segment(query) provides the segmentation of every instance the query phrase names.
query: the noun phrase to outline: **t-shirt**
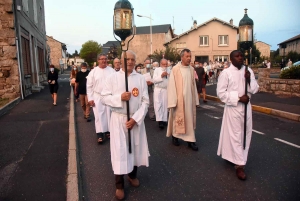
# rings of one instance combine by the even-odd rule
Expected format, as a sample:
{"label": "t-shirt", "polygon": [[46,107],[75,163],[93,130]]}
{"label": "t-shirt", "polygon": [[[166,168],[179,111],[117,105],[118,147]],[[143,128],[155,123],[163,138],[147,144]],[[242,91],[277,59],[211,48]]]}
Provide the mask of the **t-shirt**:
{"label": "t-shirt", "polygon": [[90,71],[88,70],[85,72],[83,72],[81,71],[76,74],[76,81],[74,82],[79,83],[78,89],[78,93],[84,95],[86,95],[86,84],[87,80],[86,78],[88,75]]}

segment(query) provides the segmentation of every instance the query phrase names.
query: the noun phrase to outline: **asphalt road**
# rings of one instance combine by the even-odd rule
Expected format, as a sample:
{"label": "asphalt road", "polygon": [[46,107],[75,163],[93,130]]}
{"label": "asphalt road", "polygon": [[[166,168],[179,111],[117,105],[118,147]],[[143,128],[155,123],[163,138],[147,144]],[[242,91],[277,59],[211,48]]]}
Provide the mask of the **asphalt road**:
{"label": "asphalt road", "polygon": [[[141,184],[139,188],[132,187],[125,181],[126,200],[170,200],[174,201],[191,200],[294,200],[300,200],[300,123],[287,120],[254,112],[253,117],[254,130],[246,168],[247,180],[243,181],[237,179],[233,165],[216,155],[223,112],[223,104],[210,101],[205,105],[201,103],[201,108],[197,109],[197,124],[196,135],[199,151],[195,152],[188,148],[187,143],[181,142],[179,147],[173,146],[170,138],[165,137],[166,129],[160,130],[156,122],[150,120],[146,117],[145,121],[150,153],[150,167],[139,167],[138,176]],[[114,177],[110,160],[110,154],[109,139],[102,145],[97,145],[94,122],[86,122],[83,118],[83,113],[78,102],[75,107],[79,148],[80,166],[80,192],[82,200],[97,201],[115,200],[115,192]],[[294,144],[294,146],[275,140],[275,137]]]}

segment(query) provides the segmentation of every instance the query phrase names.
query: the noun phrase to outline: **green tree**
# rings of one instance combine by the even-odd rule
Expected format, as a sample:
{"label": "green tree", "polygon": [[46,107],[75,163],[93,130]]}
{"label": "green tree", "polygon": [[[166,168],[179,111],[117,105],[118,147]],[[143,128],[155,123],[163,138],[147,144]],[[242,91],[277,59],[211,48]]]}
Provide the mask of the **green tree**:
{"label": "green tree", "polygon": [[100,43],[99,45],[98,42],[92,40],[88,40],[90,41],[85,42],[82,46],[80,53],[80,57],[86,61],[91,67],[93,64],[93,62],[97,61],[97,55],[102,52],[102,48]]}
{"label": "green tree", "polygon": [[288,61],[289,58],[293,63],[299,61],[300,59],[300,54],[298,54],[298,53],[294,51],[290,51],[290,53],[289,51],[286,57],[286,61]]}
{"label": "green tree", "polygon": [[165,50],[155,50],[153,54],[148,56],[154,60],[154,61],[158,61],[159,62],[163,57],[168,60],[175,62],[179,61],[181,59],[180,56],[180,55],[176,48],[171,47],[167,46]]}

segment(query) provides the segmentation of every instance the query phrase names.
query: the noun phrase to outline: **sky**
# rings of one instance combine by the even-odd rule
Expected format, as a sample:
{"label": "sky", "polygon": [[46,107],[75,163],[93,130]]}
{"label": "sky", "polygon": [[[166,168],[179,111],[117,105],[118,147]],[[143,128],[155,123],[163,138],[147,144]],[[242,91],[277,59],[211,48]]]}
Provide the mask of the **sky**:
{"label": "sky", "polygon": [[[137,15],[151,16],[152,20],[152,25],[169,24],[175,29],[174,33],[178,35],[190,29],[193,24],[193,20],[197,20],[198,25],[215,17],[228,22],[233,18],[233,24],[237,27],[244,14],[244,9],[248,8],[248,15],[254,22],[254,31],[256,39],[271,45],[271,50],[275,50],[278,48],[277,44],[295,36],[300,34],[300,0],[250,0],[246,1],[236,0],[191,0],[187,1],[163,0],[129,0],[134,8],[134,20],[137,27],[150,25],[150,19],[143,17],[137,17]],[[67,51],[72,54],[76,50],[79,52],[83,44],[89,40],[94,40],[103,45],[108,41],[115,41],[113,34],[113,22],[114,6],[117,0],[44,0],[46,27],[46,34],[53,37],[57,40],[66,44],[68,49]]]}

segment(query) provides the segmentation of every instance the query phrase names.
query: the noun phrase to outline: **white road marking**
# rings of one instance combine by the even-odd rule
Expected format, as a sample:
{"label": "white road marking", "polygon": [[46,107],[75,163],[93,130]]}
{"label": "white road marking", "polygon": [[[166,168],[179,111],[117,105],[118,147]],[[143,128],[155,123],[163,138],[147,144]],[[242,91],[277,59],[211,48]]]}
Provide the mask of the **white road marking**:
{"label": "white road marking", "polygon": [[259,134],[263,135],[266,134],[259,131],[252,129],[252,131]]}
{"label": "white road marking", "polygon": [[286,141],[278,138],[273,138],[276,140],[282,142],[291,146],[293,146],[297,148],[300,148],[300,146]]}
{"label": "white road marking", "polygon": [[215,109],[216,107],[208,105],[202,105],[201,103],[200,107],[207,109]]}
{"label": "white road marking", "polygon": [[224,108],[226,106],[223,104],[219,104],[217,105]]}
{"label": "white road marking", "polygon": [[216,117],[212,115],[205,113],[203,113],[209,117],[216,119],[221,119],[223,117]]}

